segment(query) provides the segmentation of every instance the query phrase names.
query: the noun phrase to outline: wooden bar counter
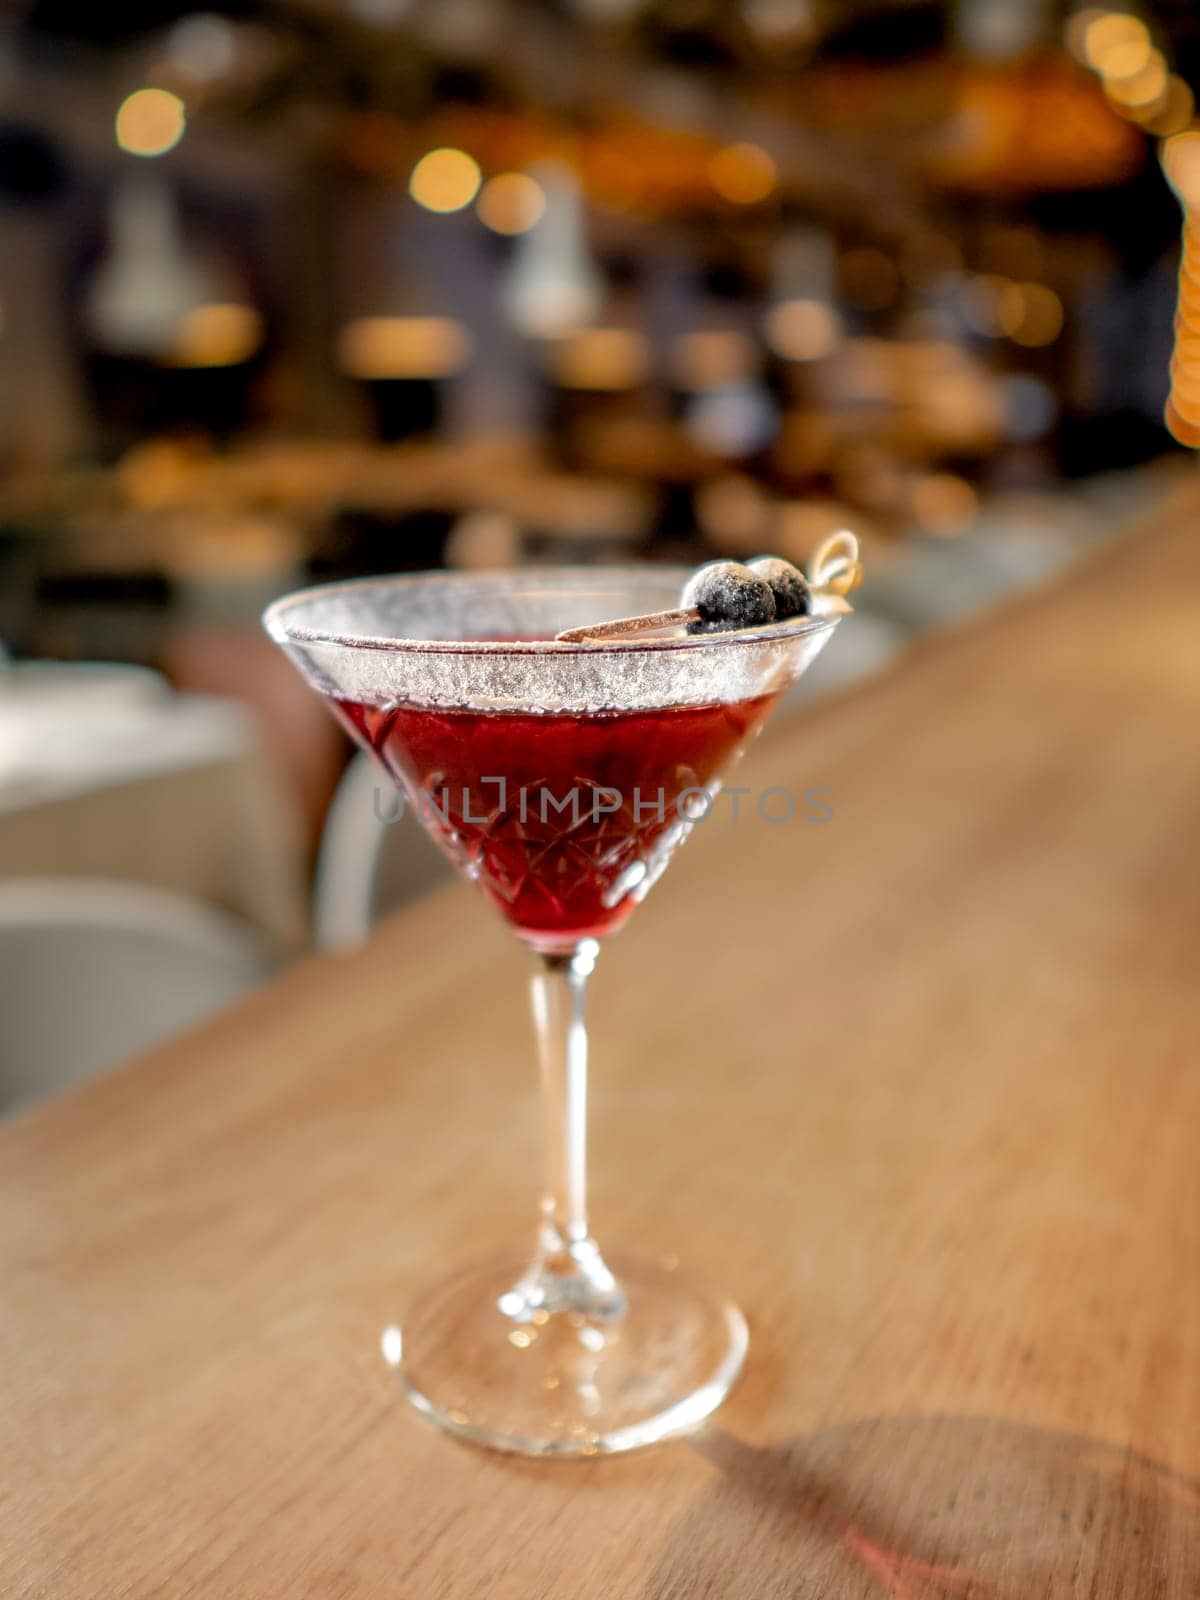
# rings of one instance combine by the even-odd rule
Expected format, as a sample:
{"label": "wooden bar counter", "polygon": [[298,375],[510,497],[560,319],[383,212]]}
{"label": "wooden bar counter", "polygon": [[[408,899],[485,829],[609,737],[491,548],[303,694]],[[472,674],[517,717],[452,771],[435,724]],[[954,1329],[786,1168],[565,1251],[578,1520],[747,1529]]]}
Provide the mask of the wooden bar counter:
{"label": "wooden bar counter", "polygon": [[358,1600],[362,1597],[700,1600],[1191,1597],[1200,1594],[1200,535],[1194,513],[1115,548],[1064,585],[919,650],[887,679],[770,730],[741,769],[740,784],[827,789],[836,815],[824,826],[715,811],[599,966],[593,989],[593,1216],[600,1242],[681,1255],[736,1295],[752,1323],[749,1369],[731,1401],[699,1435],[626,1457],[546,1465],[484,1453],[443,1437],[409,1410],[379,1354],[379,1335],[430,1272],[525,1240],[535,1204],[541,1148],[522,954],[468,888],[458,886],[398,917],[356,954],[306,964],[239,1011],[116,1074],[14,1120],[0,1132],[3,1417],[0,1594],[23,1600]]}

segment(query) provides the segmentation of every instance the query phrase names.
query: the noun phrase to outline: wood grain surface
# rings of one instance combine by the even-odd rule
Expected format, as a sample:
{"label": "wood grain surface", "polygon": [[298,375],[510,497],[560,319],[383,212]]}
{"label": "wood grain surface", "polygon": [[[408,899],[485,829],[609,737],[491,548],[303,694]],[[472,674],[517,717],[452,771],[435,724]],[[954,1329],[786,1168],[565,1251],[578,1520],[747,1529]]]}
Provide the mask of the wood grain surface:
{"label": "wood grain surface", "polygon": [[713,815],[600,964],[594,984],[593,1213],[600,1241],[682,1253],[738,1295],[753,1327],[750,1367],[734,1398],[701,1435],[627,1458],[539,1465],[453,1443],[409,1412],[379,1355],[379,1333],[439,1262],[468,1260],[526,1237],[537,1190],[539,1129],[520,951],[467,888],[458,886],[391,922],[360,952],[303,966],[245,1008],[116,1075],[10,1123],[0,1135],[3,1417],[0,1594],[31,1600],[348,1597],[781,1600],[844,1597],[1191,1597],[1200,1594],[1200,1008],[1196,981],[1200,912],[1200,529],[1193,514],[1110,553],[1068,585],[921,649],[889,678],[766,734],[739,782],[827,788],[837,815],[825,826]]}

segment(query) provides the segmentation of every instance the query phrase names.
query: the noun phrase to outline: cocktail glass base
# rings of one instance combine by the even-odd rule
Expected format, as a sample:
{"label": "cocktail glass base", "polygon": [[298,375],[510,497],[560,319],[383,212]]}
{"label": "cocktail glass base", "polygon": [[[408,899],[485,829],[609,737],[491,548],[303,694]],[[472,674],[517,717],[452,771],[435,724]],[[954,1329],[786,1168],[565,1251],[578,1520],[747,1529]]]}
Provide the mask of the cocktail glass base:
{"label": "cocktail glass base", "polygon": [[736,1306],[668,1260],[659,1263],[617,1256],[610,1264],[620,1287],[620,1303],[601,1315],[532,1308],[521,1286],[529,1281],[529,1264],[513,1259],[468,1270],[447,1279],[415,1300],[401,1328],[388,1328],[383,1337],[384,1355],[395,1368],[414,1407],[445,1430],[477,1444],[532,1456],[585,1457],[640,1448],[693,1429],[720,1405],[740,1375],[748,1344],[747,1324]]}

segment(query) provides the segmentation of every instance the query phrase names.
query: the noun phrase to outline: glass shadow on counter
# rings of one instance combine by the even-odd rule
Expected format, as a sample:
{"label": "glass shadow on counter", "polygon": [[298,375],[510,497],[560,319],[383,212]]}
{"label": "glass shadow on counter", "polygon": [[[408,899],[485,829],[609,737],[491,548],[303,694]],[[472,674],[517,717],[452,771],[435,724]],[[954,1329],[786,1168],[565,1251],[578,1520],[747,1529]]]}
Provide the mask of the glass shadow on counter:
{"label": "glass shadow on counter", "polygon": [[665,1549],[643,1592],[644,1600],[941,1600],[1073,1600],[1084,1595],[1102,1600],[1186,1600],[1200,1590],[1200,1483],[1143,1456],[1087,1437],[985,1417],[905,1415],[868,1419],[824,1430],[777,1447],[755,1448],[716,1428],[687,1442],[719,1472],[709,1495],[667,1533]]}

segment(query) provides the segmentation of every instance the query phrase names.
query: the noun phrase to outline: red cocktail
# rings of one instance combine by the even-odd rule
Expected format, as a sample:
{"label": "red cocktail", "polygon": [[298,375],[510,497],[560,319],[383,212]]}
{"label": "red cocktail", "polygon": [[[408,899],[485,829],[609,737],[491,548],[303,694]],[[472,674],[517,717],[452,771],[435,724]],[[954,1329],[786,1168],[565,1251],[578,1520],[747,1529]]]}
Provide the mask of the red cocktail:
{"label": "red cocktail", "polygon": [[[628,919],[711,799],[748,738],[829,637],[845,604],[803,615],[777,611],[767,576],[746,571],[699,578],[665,568],[627,567],[430,575],[327,586],[281,600],[267,612],[268,630],[400,788],[420,822],[496,906],[535,955],[532,994],[547,1131],[545,1184],[535,1252],[467,1267],[416,1296],[382,1342],[414,1405],[443,1428],[477,1443],[539,1455],[584,1455],[632,1449],[693,1427],[722,1401],[740,1370],[749,1335],[737,1306],[674,1263],[602,1254],[588,1227],[585,1178],[587,1041],[583,994],[601,942]],[[663,1057],[646,1070],[677,1071],[680,1094],[687,1084],[687,1017],[680,1015],[664,1033]],[[668,613],[686,623],[655,638],[629,635],[628,618]],[[719,610],[755,597],[763,604],[746,625]],[[697,929],[697,958],[713,961],[712,929]],[[455,951],[439,950],[429,958],[452,964]],[[487,1059],[463,1068],[490,1071]],[[475,1001],[464,983],[461,1005]]]}
{"label": "red cocktail", "polygon": [[546,953],[569,951],[583,938],[600,938],[618,928],[656,880],[695,820],[706,813],[721,776],[768,713],[775,695],[732,703],[623,712],[537,714],[398,706],[386,708],[341,699],[335,702],[350,730],[383,764],[423,823],[532,947]]}

